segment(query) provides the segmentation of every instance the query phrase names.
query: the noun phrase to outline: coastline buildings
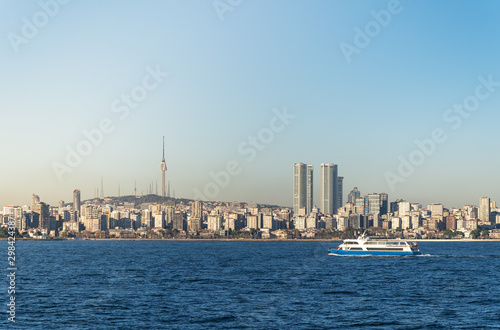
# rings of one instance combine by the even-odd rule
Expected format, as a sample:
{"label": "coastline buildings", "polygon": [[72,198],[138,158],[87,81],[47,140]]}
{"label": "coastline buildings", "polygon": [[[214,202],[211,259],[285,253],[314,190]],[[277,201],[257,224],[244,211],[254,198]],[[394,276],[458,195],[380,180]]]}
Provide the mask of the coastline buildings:
{"label": "coastline buildings", "polygon": [[[73,190],[73,204],[66,205],[61,199],[57,207],[51,207],[34,194],[31,197],[31,210],[28,206],[18,207],[11,206],[3,208],[3,227],[13,220],[17,228],[32,237],[50,236],[55,237],[62,231],[63,237],[79,235],[85,237],[132,237],[167,238],[171,237],[192,238],[216,238],[230,235],[257,238],[271,238],[276,237],[295,238],[331,235],[340,230],[355,230],[378,227],[373,230],[380,234],[385,229],[392,237],[406,235],[434,237],[441,235],[479,236],[490,230],[500,234],[500,209],[487,197],[481,197],[479,207],[467,204],[461,208],[445,209],[442,204],[433,203],[424,208],[419,204],[399,200],[389,203],[387,193],[373,193],[362,196],[356,186],[349,194],[347,203],[343,204],[343,177],[338,177],[338,165],[323,163],[320,169],[320,208],[313,205],[313,164],[295,163],[294,168],[293,195],[293,209],[268,205],[264,207],[254,202],[220,202],[153,199],[149,196],[141,202],[134,188],[134,199],[99,198],[97,193],[94,199],[81,202],[79,189]],[[162,198],[166,194],[165,175],[166,167],[163,140],[162,177]],[[154,189],[151,182],[150,193]],[[443,234],[444,229],[450,230]],[[101,180],[101,194],[103,189]]]}
{"label": "coastline buildings", "polygon": [[[79,189],[75,189],[73,193],[73,211],[77,212],[78,216],[80,214],[81,202],[80,195],[80,191]],[[78,221],[77,219],[76,221]]]}
{"label": "coastline buildings", "polygon": [[31,210],[33,210],[34,209],[36,204],[40,203],[40,197],[38,195],[34,194],[32,194],[31,206]]}
{"label": "coastline buildings", "polygon": [[490,204],[490,198],[486,197],[482,197],[480,200],[479,211],[479,220],[485,222],[489,222],[490,220],[491,207]]}
{"label": "coastline buildings", "polygon": [[21,207],[15,206],[8,206],[3,208],[3,215],[14,220],[15,221],[15,225],[18,230],[23,230],[27,228],[23,210]]}
{"label": "coastline buildings", "polygon": [[411,210],[411,206],[410,202],[402,201],[398,203],[399,216],[405,216],[410,215]]}
{"label": "coastline buildings", "polygon": [[[451,233],[444,234],[445,229],[456,233],[460,236],[487,237],[484,232],[497,233],[500,229],[500,224],[480,221],[477,206],[467,205],[461,208],[445,209],[442,204],[432,204],[423,209],[419,204],[403,201],[395,202],[399,207],[391,212],[387,210],[388,196],[384,193],[372,193],[356,199],[356,203],[347,203],[338,210],[337,214],[325,215],[317,207],[313,207],[310,213],[306,213],[306,207],[301,207],[298,214],[292,218],[292,209],[273,206],[262,207],[254,203],[203,202],[199,201],[186,202],[182,200],[150,203],[145,201],[133,203],[109,199],[105,201],[97,198],[83,202],[80,209],[81,213],[80,222],[75,222],[71,205],[61,205],[53,208],[42,202],[36,204],[32,210],[27,206],[21,207],[3,207],[4,227],[10,219],[15,218],[16,227],[26,235],[33,237],[49,236],[110,237],[153,238],[168,237],[191,238],[216,238],[231,235],[235,237],[271,238],[275,237],[296,238],[310,238],[327,235],[335,235],[335,231],[352,229],[357,230],[373,227],[382,227],[377,229],[369,229],[375,232],[403,238],[412,237],[437,237]],[[495,204],[490,202],[491,219],[498,220],[500,211]]]}
{"label": "coastline buildings", "polygon": [[50,218],[49,205],[46,204],[42,202],[35,204],[33,211],[33,216],[37,218],[38,226],[41,228],[45,229],[49,229],[50,223]]}
{"label": "coastline buildings", "polygon": [[295,163],[294,166],[293,198],[293,206],[294,214],[298,214],[300,209],[301,208],[305,208],[305,213],[308,214],[312,211],[313,203],[313,165],[310,165],[302,163]]}
{"label": "coastline buildings", "polygon": [[320,210],[323,214],[328,215],[332,215],[337,213],[338,203],[338,199],[337,195],[338,191],[338,172],[336,164],[328,164],[322,163],[320,170]]}
{"label": "coastline buildings", "polygon": [[192,202],[191,209],[192,207],[191,213],[191,217],[190,215],[188,226],[188,230],[192,231],[196,231],[201,229],[202,225],[203,213],[203,203],[200,201],[194,201],[196,202]]}
{"label": "coastline buildings", "polygon": [[355,203],[355,200],[360,197],[361,194],[357,187],[353,187],[355,188],[348,194],[348,203]]}
{"label": "coastline buildings", "polygon": [[344,177],[339,176],[338,178],[337,185],[337,204],[336,209],[337,209],[344,206],[343,197],[343,181]]}
{"label": "coastline buildings", "polygon": [[371,194],[365,195],[363,199],[364,203],[364,215],[383,215],[388,213],[388,195],[385,193],[373,193]]}

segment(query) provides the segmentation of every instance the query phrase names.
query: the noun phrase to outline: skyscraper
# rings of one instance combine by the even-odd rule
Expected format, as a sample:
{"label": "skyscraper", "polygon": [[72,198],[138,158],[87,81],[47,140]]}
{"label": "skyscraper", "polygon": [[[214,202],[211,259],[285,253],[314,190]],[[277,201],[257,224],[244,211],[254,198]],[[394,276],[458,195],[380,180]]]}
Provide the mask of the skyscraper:
{"label": "skyscraper", "polygon": [[302,163],[295,163],[294,166],[293,199],[293,203],[294,213],[296,216],[299,212],[299,209],[304,207],[307,215],[311,212],[313,205],[313,166]]}
{"label": "skyscraper", "polygon": [[336,209],[340,208],[344,206],[343,199],[343,181],[344,177],[339,176],[338,178],[337,185],[337,204]]}
{"label": "skyscraper", "polygon": [[34,194],[32,194],[31,210],[33,210],[36,204],[40,203],[40,197],[38,195]]}
{"label": "skyscraper", "polygon": [[490,204],[490,198],[486,197],[482,197],[480,200],[479,211],[479,220],[482,221],[490,221],[490,215],[491,211]]}
{"label": "skyscraper", "polygon": [[308,213],[312,212],[313,206],[313,165],[307,165],[307,171],[306,169],[307,179],[307,189],[306,198],[307,196],[306,205],[306,214],[310,214]]}
{"label": "skyscraper", "polygon": [[22,230],[26,229],[25,223],[23,221],[24,215],[23,211],[21,207],[13,206],[3,207],[3,214],[4,216],[8,216],[9,220],[13,219],[15,223],[15,227],[19,229],[17,230]]}
{"label": "skyscraper", "polygon": [[160,164],[160,166],[162,173],[162,197],[164,197],[166,196],[165,191],[165,173],[167,169],[167,168],[164,156],[164,135],[163,138],[163,155],[162,160]]}
{"label": "skyscraper", "polygon": [[399,203],[399,209],[398,207],[399,215],[400,217],[410,215],[411,210],[411,206],[410,202],[402,201],[400,202]]}
{"label": "skyscraper", "polygon": [[433,203],[428,206],[428,208],[431,212],[431,215],[432,217],[436,217],[443,216],[443,205],[439,203]]}
{"label": "skyscraper", "polygon": [[353,187],[355,188],[349,193],[348,198],[348,202],[353,203],[355,203],[356,199],[361,197],[360,194],[360,192],[357,187]]}
{"label": "skyscraper", "polygon": [[388,193],[373,193],[364,196],[364,215],[373,215],[377,214],[380,215],[387,214],[389,205],[388,204]]}
{"label": "skyscraper", "polygon": [[332,215],[337,213],[338,205],[337,206],[338,201],[337,192],[338,179],[337,164],[321,164],[320,177],[320,208],[323,213],[326,214]]}
{"label": "skyscraper", "polygon": [[367,212],[367,214],[373,214],[371,215],[380,214],[381,212],[381,195],[376,193],[371,194],[367,195],[368,205],[368,210],[365,209],[365,212]]}
{"label": "skyscraper", "polygon": [[381,193],[380,196],[380,214],[383,215],[388,213],[389,209],[388,194],[386,193]]}
{"label": "skyscraper", "polygon": [[203,205],[201,201],[193,201],[191,205],[191,216],[189,220],[189,230],[192,231],[196,230],[200,230],[202,225],[203,211]]}
{"label": "skyscraper", "polygon": [[355,212],[357,214],[365,214],[365,198],[363,197],[359,197],[354,200]]}
{"label": "skyscraper", "polygon": [[79,212],[77,213],[79,214],[80,212],[81,201],[80,198],[80,191],[79,189],[75,189],[73,193],[73,211]]}
{"label": "skyscraper", "polygon": [[50,216],[49,205],[46,204],[42,202],[41,202],[37,204],[36,203],[34,210],[32,211],[38,215],[38,227],[46,229],[49,229],[50,223]]}

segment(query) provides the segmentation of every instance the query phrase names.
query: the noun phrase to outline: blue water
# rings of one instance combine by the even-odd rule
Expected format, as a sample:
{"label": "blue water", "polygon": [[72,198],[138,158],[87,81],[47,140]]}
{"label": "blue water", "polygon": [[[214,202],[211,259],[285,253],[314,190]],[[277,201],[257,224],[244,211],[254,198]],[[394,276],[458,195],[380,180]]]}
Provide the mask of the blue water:
{"label": "blue water", "polygon": [[[228,328],[281,329],[288,328],[309,329],[356,328],[379,329],[451,328],[463,329],[484,328],[500,328],[500,242],[422,242],[418,245],[425,256],[409,257],[336,257],[327,255],[327,249],[338,244],[330,242],[250,242],[102,241],[62,241],[56,242],[26,241],[17,243],[16,324],[8,323],[6,312],[0,324],[15,328],[63,328],[84,329],[107,328],[160,328],[185,329]],[[7,268],[7,243],[3,242],[2,265]],[[5,305],[8,300],[6,278],[1,284]]]}

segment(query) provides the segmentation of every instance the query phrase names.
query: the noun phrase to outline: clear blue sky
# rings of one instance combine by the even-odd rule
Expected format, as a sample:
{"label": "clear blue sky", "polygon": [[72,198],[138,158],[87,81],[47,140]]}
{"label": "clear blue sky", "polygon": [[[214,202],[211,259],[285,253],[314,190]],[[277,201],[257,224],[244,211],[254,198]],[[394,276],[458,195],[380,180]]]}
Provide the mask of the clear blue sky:
{"label": "clear blue sky", "polygon": [[[39,194],[42,200],[54,205],[59,200],[71,201],[73,189],[80,188],[84,199],[93,197],[103,175],[105,195],[117,195],[119,183],[122,195],[132,193],[136,178],[139,192],[146,192],[149,183],[161,180],[160,168],[162,135],[166,136],[167,176],[178,197],[194,198],[194,189],[202,190],[213,180],[208,173],[222,171],[230,160],[236,160],[242,169],[216,196],[217,200],[258,202],[291,205],[293,163],[302,162],[315,165],[315,201],[319,204],[319,167],[322,162],[339,164],[339,175],[344,176],[344,195],[357,185],[362,193],[387,192],[391,201],[400,198],[419,203],[443,202],[447,207],[477,204],[482,195],[500,201],[498,167],[500,156],[497,145],[500,114],[500,90],[498,86],[453,130],[454,121],[442,119],[447,110],[474,95],[480,76],[500,82],[500,1],[401,1],[389,22],[377,23],[372,13],[391,8],[391,1],[280,1],[246,0],[227,11],[218,13],[212,1],[74,1],[51,8],[53,18],[43,13],[38,1],[0,0],[0,71],[1,147],[0,206],[29,204],[31,193]],[[442,129],[448,138],[392,190],[385,177],[388,171],[398,175],[399,157],[407,158],[416,148],[414,141],[429,138],[435,129]],[[98,128],[102,119],[108,117],[114,127],[78,166],[58,180],[52,164],[64,164],[68,147],[75,149],[86,138],[81,132]],[[170,73],[123,119],[112,109],[114,101],[141,84],[150,67]],[[296,117],[251,159],[237,150],[240,145],[268,127],[277,110],[285,109]],[[357,29],[372,28],[370,42],[346,59],[340,45],[356,46]],[[35,23],[40,25],[36,33],[24,25]]]}

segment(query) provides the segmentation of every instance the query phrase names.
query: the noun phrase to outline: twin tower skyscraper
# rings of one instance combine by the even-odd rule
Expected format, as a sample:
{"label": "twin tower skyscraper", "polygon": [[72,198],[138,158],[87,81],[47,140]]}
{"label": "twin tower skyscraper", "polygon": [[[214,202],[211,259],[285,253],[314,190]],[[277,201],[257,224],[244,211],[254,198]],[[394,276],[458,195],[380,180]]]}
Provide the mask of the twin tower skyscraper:
{"label": "twin tower skyscraper", "polygon": [[[332,215],[337,213],[337,209],[343,205],[343,177],[338,177],[338,168],[336,164],[328,164],[322,163],[320,171],[320,211],[324,214]],[[302,208],[305,212],[303,215],[307,215],[313,210],[313,165],[301,163],[294,163],[294,170],[293,195],[293,207],[295,215],[300,215]]]}

